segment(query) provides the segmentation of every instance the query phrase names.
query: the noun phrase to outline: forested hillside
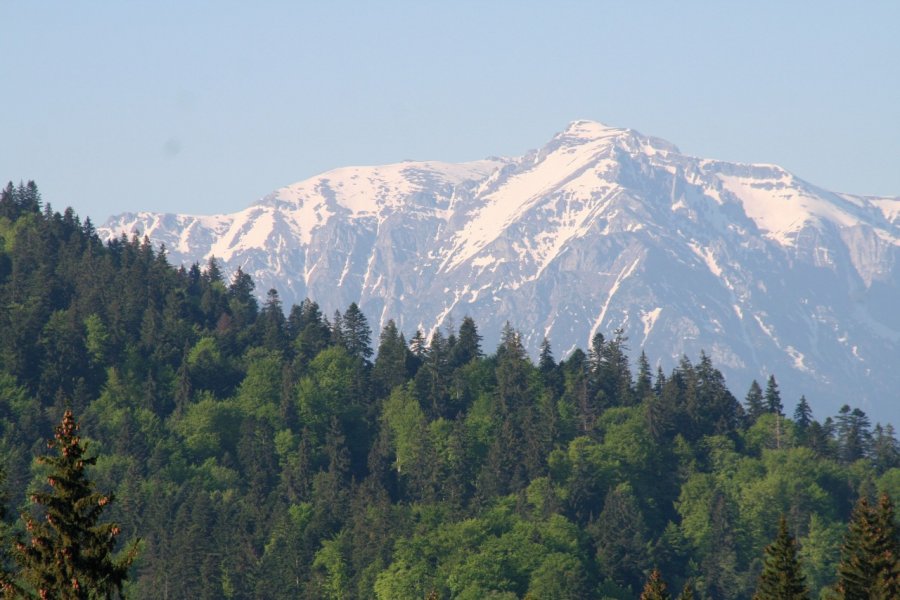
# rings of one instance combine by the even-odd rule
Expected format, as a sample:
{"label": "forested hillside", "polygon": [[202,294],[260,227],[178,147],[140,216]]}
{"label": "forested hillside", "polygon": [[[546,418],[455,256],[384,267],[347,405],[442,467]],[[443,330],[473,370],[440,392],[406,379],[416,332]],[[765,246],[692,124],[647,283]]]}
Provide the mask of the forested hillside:
{"label": "forested hillside", "polygon": [[676,592],[688,582],[696,598],[749,599],[756,589],[770,542],[794,537],[812,598],[836,581],[847,523],[857,499],[885,491],[900,499],[900,449],[891,426],[871,426],[864,412],[847,407],[833,417],[817,420],[805,399],[782,399],[774,377],[736,397],[707,356],[687,358],[666,374],[615,331],[558,361],[546,341],[536,365],[526,354],[512,323],[498,340],[483,341],[471,318],[427,338],[420,332],[400,332],[391,324],[374,334],[356,305],[329,316],[308,300],[285,311],[275,289],[259,307],[251,278],[240,272],[227,282],[215,263],[177,268],[168,263],[165,251],[137,238],[101,243],[89,220],[51,210],[32,184],[5,187],[0,198],[0,444],[9,514],[26,508],[28,493],[45,485],[37,457],[70,407],[97,462],[90,472],[98,487],[116,496],[105,517],[122,525],[121,540],[142,539],[125,588],[130,598],[190,598],[637,598],[655,567]]}

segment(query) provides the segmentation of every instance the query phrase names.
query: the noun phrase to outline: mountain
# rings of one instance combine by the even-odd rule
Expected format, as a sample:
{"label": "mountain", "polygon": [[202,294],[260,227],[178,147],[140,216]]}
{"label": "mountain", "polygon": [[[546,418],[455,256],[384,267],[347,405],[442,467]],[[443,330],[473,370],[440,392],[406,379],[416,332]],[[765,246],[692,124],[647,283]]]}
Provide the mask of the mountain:
{"label": "mountain", "polygon": [[576,121],[539,149],[517,158],[496,158],[461,164],[413,161],[384,166],[340,168],[280,189],[236,214],[208,216],[143,213],[115,215],[98,232],[107,237],[138,233],[165,245],[172,263],[204,262],[214,255],[229,271],[240,267],[254,278],[260,295],[275,287],[286,305],[310,296],[329,314],[356,300],[376,328],[392,317],[403,331],[428,330],[472,316],[491,347],[507,320],[522,332],[525,345],[535,353],[545,335],[551,340],[557,357],[590,343],[584,332],[624,330],[632,354],[668,357],[663,369],[705,351],[738,391],[775,373],[788,412],[803,392],[820,415],[832,414],[845,402],[897,423],[900,383],[900,314],[894,301],[900,297],[900,198],[875,198],[828,192],[774,165],[730,163],[687,156],[667,141],[589,121]]}

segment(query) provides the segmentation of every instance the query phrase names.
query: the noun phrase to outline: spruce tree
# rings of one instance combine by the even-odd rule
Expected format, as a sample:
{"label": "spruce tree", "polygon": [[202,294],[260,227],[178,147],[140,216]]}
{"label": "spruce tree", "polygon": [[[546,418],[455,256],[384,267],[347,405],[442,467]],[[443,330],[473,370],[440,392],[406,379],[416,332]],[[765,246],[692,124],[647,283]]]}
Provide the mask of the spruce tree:
{"label": "spruce tree", "polygon": [[842,549],[842,559],[838,569],[837,596],[843,600],[877,600],[900,597],[900,572],[898,572],[898,545],[897,532],[894,522],[894,509],[889,497],[883,494],[877,507],[872,507],[865,496],[860,499],[852,514]]}
{"label": "spruce tree", "polygon": [[788,531],[786,519],[783,515],[780,520],[778,533],[774,541],[765,550],[765,554],[763,570],[760,576],[754,600],[806,600],[810,598],[798,556],[798,546],[795,539]]}
{"label": "spruce tree", "polygon": [[794,412],[793,419],[796,426],[801,432],[805,432],[809,427],[813,421],[811,408],[804,394],[801,397]]}
{"label": "spruce tree", "polygon": [[879,574],[876,590],[878,598],[893,599],[900,598],[900,545],[896,524],[894,507],[890,497],[885,492],[880,496],[878,505],[874,510],[874,530],[876,534],[875,557],[875,568]]}
{"label": "spruce tree", "polygon": [[641,594],[640,600],[669,600],[670,596],[667,590],[667,586],[658,569],[653,569],[650,574]]}
{"label": "spruce tree", "polygon": [[135,556],[137,546],[132,546],[124,557],[116,559],[112,553],[121,530],[117,524],[99,522],[102,511],[113,500],[112,496],[97,492],[93,482],[87,477],[86,468],[96,462],[96,457],[88,457],[78,434],[78,426],[71,411],[67,410],[47,447],[57,451],[56,455],[40,457],[39,461],[49,467],[47,479],[51,491],[33,493],[30,500],[38,508],[34,514],[23,513],[22,518],[30,537],[28,542],[17,541],[15,548],[16,560],[20,569],[20,581],[6,585],[7,595],[31,597],[32,590],[39,597],[60,600],[77,600],[121,597],[123,584],[127,577],[127,571]]}
{"label": "spruce tree", "polygon": [[745,413],[750,424],[755,423],[759,416],[766,412],[763,402],[763,397],[762,390],[757,381],[753,380],[744,401]]}
{"label": "spruce tree", "polygon": [[372,356],[373,352],[371,345],[371,329],[368,324],[367,320],[355,302],[352,302],[349,306],[343,316],[341,325],[342,329],[342,341],[347,350],[350,355],[366,361]]}
{"label": "spruce tree", "polygon": [[482,356],[481,345],[482,336],[478,332],[475,322],[471,317],[465,315],[459,329],[459,333],[457,343],[452,345],[451,360],[454,367],[458,367],[466,364],[473,360]]}
{"label": "spruce tree", "polygon": [[766,412],[772,413],[780,416],[784,416],[782,403],[779,390],[774,375],[770,375],[767,384],[765,395],[765,408]]}

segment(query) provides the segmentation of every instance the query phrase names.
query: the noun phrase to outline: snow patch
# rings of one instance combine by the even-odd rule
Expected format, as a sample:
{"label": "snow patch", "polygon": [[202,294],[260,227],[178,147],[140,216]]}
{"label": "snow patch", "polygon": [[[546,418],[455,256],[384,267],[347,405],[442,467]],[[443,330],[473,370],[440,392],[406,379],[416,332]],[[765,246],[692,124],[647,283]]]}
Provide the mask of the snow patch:
{"label": "snow patch", "polygon": [[661,314],[662,308],[658,307],[652,310],[641,312],[641,320],[643,324],[643,338],[641,346],[645,344],[653,327]]}
{"label": "snow patch", "polygon": [[722,270],[717,263],[710,247],[701,247],[695,240],[691,240],[688,245],[694,253],[704,261],[710,271],[717,277],[721,278],[722,274]]}

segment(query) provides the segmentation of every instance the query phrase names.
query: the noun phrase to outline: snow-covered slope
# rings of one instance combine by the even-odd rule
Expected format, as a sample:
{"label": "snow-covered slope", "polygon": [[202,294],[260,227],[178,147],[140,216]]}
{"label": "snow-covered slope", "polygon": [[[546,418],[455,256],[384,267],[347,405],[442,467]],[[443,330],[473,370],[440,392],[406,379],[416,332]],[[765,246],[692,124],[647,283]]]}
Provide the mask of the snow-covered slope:
{"label": "snow-covered slope", "polygon": [[137,231],[166,246],[172,262],[204,262],[213,255],[231,271],[239,266],[254,277],[261,295],[274,286],[286,305],[311,296],[329,313],[357,300],[376,327],[393,317],[407,333],[420,326],[427,330],[472,315],[490,344],[507,319],[523,332],[528,348],[535,350],[547,335],[559,357],[577,345],[585,348],[593,332],[624,328],[633,352],[642,348],[669,367],[684,354],[695,358],[705,349],[740,396],[752,380],[776,373],[788,407],[804,392],[822,413],[832,414],[844,402],[863,407],[877,417],[899,421],[900,357],[900,267],[900,198],[869,198],[829,192],[801,180],[778,166],[735,164],[686,156],[668,142],[589,121],[576,121],[541,148],[522,157],[457,164],[424,162],[338,169],[278,190],[237,214],[209,216],[140,213],[115,216],[99,231],[108,237]]}

